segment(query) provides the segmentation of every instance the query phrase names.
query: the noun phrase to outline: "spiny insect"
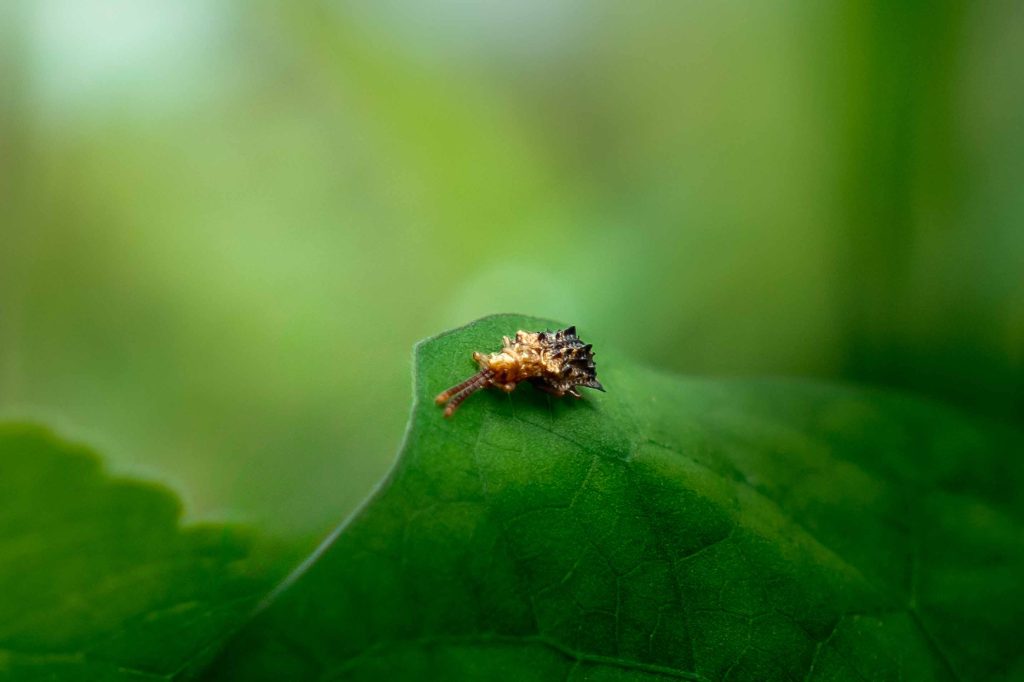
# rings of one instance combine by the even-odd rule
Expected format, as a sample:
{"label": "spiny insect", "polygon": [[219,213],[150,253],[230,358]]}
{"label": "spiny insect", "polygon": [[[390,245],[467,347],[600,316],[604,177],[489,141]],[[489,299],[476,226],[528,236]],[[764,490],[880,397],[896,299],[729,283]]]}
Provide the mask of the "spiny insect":
{"label": "spiny insect", "polygon": [[517,331],[514,340],[503,336],[503,349],[497,353],[485,354],[474,352],[473,357],[481,369],[478,373],[442,392],[434,399],[437,405],[446,405],[443,416],[450,417],[467,397],[486,386],[494,386],[511,393],[519,382],[527,380],[537,388],[558,397],[568,394],[576,398],[582,397],[575,387],[584,386],[604,391],[603,387],[597,379],[591,344],[585,344],[577,338],[575,326],[554,332],[535,332]]}

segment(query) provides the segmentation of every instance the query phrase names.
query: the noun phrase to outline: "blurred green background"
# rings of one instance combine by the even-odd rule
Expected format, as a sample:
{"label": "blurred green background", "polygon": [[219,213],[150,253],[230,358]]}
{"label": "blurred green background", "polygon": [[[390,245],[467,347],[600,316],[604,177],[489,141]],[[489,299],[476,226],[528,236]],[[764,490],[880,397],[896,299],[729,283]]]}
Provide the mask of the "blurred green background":
{"label": "blurred green background", "polygon": [[923,393],[1004,420],[1021,421],[1024,400],[1024,14],[1015,2],[616,2],[569,0],[289,3],[9,0],[0,11],[0,414],[42,419],[111,453],[115,469],[162,476],[184,491],[191,517],[249,518],[282,533],[320,534],[364,497],[395,456],[410,402],[409,351],[415,340],[492,312],[521,312],[574,322],[585,338],[620,347],[661,368],[708,375],[795,375],[882,385]]}

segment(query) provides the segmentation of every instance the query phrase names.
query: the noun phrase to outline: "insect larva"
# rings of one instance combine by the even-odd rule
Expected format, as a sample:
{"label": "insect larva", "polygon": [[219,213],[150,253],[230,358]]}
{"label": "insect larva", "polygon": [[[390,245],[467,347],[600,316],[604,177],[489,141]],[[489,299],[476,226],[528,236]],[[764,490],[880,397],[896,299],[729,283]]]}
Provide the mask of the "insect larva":
{"label": "insect larva", "polygon": [[567,394],[577,398],[582,398],[576,387],[583,386],[605,391],[597,379],[591,344],[585,344],[577,338],[575,326],[554,332],[534,332],[518,331],[513,339],[503,336],[503,349],[496,353],[484,354],[474,351],[473,358],[481,368],[479,372],[439,394],[435,399],[436,405],[445,405],[444,416],[449,418],[467,397],[484,387],[495,386],[507,392],[513,391],[519,382],[526,380],[539,389],[559,397]]}

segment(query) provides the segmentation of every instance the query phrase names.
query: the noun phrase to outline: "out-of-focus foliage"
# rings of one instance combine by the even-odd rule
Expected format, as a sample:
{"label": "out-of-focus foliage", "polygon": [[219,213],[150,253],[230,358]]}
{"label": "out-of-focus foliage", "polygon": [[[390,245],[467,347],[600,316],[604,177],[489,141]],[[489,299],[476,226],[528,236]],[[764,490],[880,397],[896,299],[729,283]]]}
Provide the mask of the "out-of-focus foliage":
{"label": "out-of-focus foliage", "polygon": [[1024,17],[1012,3],[760,3],[496,2],[252,3],[12,0],[0,13],[0,410],[59,422],[104,447],[122,468],[155,468],[186,484],[192,514],[231,511],[287,530],[318,531],[363,496],[393,456],[408,406],[408,348],[415,339],[486,313],[517,309],[585,325],[647,363],[687,373],[807,375],[890,385],[924,392],[1000,418],[1020,418],[1024,383],[1024,88]]}
{"label": "out-of-focus foliage", "polygon": [[40,427],[5,422],[0,425],[0,584],[0,680],[114,681],[149,679],[180,679],[203,668],[229,634],[246,620],[288,565],[284,558],[241,529],[217,524],[181,529],[179,500],[161,486],[107,476],[93,452],[60,441]]}

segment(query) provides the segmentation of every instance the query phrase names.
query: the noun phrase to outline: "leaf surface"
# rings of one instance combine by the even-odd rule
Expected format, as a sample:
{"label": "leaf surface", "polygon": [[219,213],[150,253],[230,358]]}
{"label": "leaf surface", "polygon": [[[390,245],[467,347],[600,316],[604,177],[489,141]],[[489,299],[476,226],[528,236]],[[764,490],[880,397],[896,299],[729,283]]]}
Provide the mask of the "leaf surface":
{"label": "leaf surface", "polygon": [[208,680],[432,679],[651,680],[1015,680],[1024,677],[1018,634],[1024,627],[1024,507],[1019,500],[1024,440],[1018,431],[971,420],[945,408],[885,393],[796,382],[696,381],[639,367],[580,330],[598,349],[598,375],[609,391],[561,401],[523,385],[511,395],[492,390],[473,395],[451,420],[444,420],[431,397],[473,372],[472,350],[493,351],[504,334],[562,326],[546,320],[497,315],[427,341],[416,347],[414,410],[396,468],[373,497],[266,599],[267,575],[244,533],[225,527],[180,528],[176,500],[158,487],[110,479],[90,455],[23,426],[0,429],[0,586],[0,674],[15,679],[173,679],[198,672],[259,598],[263,606],[203,673]]}
{"label": "leaf surface", "polygon": [[556,329],[551,321],[498,315],[424,342],[415,351],[415,404],[406,440],[391,478],[281,590],[279,598],[235,638],[211,671],[211,680],[410,679],[968,680],[1019,679],[1024,672],[1018,638],[1024,624],[1020,433],[971,421],[943,407],[877,392],[796,382],[698,381],[640,368],[598,344],[598,375],[609,392],[560,401],[523,385],[510,395],[492,390],[472,396],[451,420],[443,420],[431,397],[473,372],[472,350],[490,351],[515,330]]}

